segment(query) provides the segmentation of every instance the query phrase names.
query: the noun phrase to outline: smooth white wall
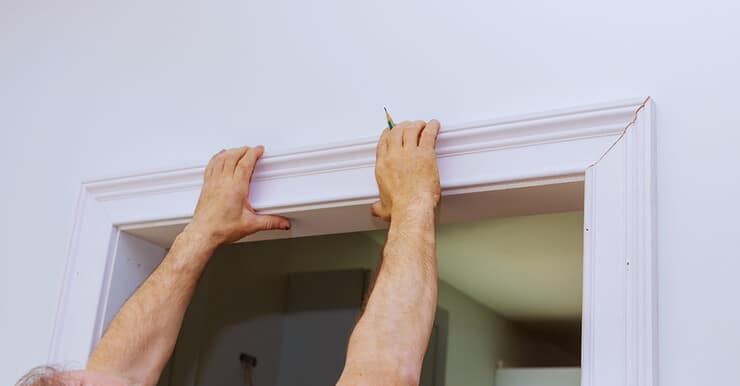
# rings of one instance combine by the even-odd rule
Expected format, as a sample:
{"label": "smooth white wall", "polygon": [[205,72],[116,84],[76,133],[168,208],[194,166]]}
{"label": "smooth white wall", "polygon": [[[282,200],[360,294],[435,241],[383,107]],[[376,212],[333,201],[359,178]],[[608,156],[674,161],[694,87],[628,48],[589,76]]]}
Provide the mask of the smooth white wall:
{"label": "smooth white wall", "polygon": [[738,303],[740,260],[736,251],[739,184],[733,173],[740,162],[737,95],[740,84],[740,51],[736,50],[740,3],[727,1],[627,0],[604,2],[575,1],[406,1],[347,2],[339,0],[297,1],[140,1],[117,2],[0,0],[0,156],[3,178],[0,200],[3,269],[0,276],[0,383],[11,384],[25,369],[45,361],[80,180],[147,169],[200,164],[221,147],[262,143],[272,150],[376,135],[384,124],[381,107],[387,104],[397,120],[436,117],[445,122],[457,122],[652,94],[657,103],[658,132],[660,377],[662,385],[736,384],[735,362],[740,358],[740,310]]}

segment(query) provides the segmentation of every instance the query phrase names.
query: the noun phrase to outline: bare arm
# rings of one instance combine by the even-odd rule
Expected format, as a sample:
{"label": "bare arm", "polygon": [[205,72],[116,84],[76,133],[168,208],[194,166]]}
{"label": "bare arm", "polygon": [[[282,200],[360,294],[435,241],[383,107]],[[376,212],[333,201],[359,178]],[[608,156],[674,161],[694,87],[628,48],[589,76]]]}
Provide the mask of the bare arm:
{"label": "bare arm", "polygon": [[391,131],[386,130],[379,141],[376,164],[376,176],[382,200],[373,206],[373,214],[391,222],[377,277],[363,314],[350,337],[345,369],[337,385],[418,385],[422,363],[433,324],[437,300],[437,274],[434,227],[434,210],[440,198],[439,178],[434,149],[440,124],[434,120],[427,123],[421,121],[400,123]]}
{"label": "bare arm", "polygon": [[140,286],[119,311],[89,358],[86,369],[115,376],[128,385],[155,385],[173,349],[184,315],[200,276],[215,249],[222,244],[235,241],[249,234],[268,229],[287,229],[291,226],[288,220],[282,217],[257,215],[248,203],[249,183],[256,162],[263,152],[263,147],[243,147],[220,152],[211,159],[205,171],[203,186],[193,220],[177,238],[162,262],[144,283]]}
{"label": "bare arm", "polygon": [[186,228],[176,239],[170,251],[158,267],[127,301],[110,324],[105,334],[94,350],[87,364],[87,369],[119,376],[129,385],[155,385],[159,375],[171,353],[185,312],[198,280],[215,247],[205,236]]}

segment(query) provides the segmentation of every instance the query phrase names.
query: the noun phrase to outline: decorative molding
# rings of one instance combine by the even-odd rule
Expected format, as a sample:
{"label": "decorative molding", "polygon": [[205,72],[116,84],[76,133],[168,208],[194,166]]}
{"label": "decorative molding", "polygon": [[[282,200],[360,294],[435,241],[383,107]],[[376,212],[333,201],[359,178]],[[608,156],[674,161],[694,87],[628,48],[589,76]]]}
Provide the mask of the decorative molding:
{"label": "decorative molding", "polygon": [[652,386],[658,384],[658,330],[657,319],[658,315],[657,294],[657,195],[656,160],[657,147],[654,127],[655,117],[655,107],[650,99],[641,112],[632,130],[627,133],[625,137],[629,151],[627,169],[628,182],[627,219],[628,244],[627,248],[628,300],[632,314],[627,317],[631,321],[627,335],[635,335],[634,339],[628,340],[628,383],[638,386]]}
{"label": "decorative molding", "polygon": [[[615,385],[652,386],[657,384],[657,296],[655,224],[656,218],[654,104],[649,98],[636,111],[635,116],[617,142],[586,171],[586,187],[584,233],[584,275],[582,377],[584,385]],[[616,339],[614,331],[623,331],[623,339]]]}
{"label": "decorative molding", "polygon": [[[444,124],[437,146],[444,195],[476,190],[489,190],[492,185],[499,184],[508,189],[514,181],[522,186],[536,185],[539,181],[557,176],[570,177],[582,175],[588,164],[596,159],[594,152],[602,151],[623,132],[625,123],[630,120],[641,101],[633,100],[462,124]],[[342,206],[349,202],[368,202],[376,198],[373,170],[376,138],[302,149],[276,154],[266,154],[261,160],[255,172],[251,199],[255,208],[266,213],[285,213],[313,208]],[[145,222],[163,220],[183,220],[189,218],[192,206],[178,210],[162,211],[156,209],[169,204],[163,202],[145,211],[131,211],[130,208],[145,208],[133,202],[157,197],[195,202],[201,185],[204,165],[185,168],[142,173],[85,182],[83,188],[108,208],[114,223],[129,228]],[[352,184],[349,189],[329,195],[324,192],[314,193],[310,190],[300,198],[294,194],[296,185],[320,187],[337,180]],[[490,154],[500,155],[506,160],[520,159],[513,167],[497,170],[484,170],[488,165],[466,165],[464,161],[487,160]],[[446,173],[446,170],[470,169],[471,173]],[[564,164],[551,165],[550,159],[562,159]],[[531,149],[538,149],[539,157],[530,157]],[[126,211],[117,210],[119,206],[127,206]]]}
{"label": "decorative molding", "polygon": [[[445,125],[439,136],[437,150],[439,158],[458,156],[467,153],[481,152],[516,147],[525,147],[551,143],[618,135],[624,130],[624,123],[630,119],[642,101],[633,99],[620,102],[568,109],[556,110],[550,112],[459,124]],[[301,149],[274,155],[267,154],[262,158],[253,178],[255,182],[273,179],[292,178],[305,175],[329,173],[335,171],[358,168],[370,168],[374,167],[376,138],[367,138],[355,141]],[[200,187],[204,165],[187,168],[128,175],[87,182],[84,186],[100,200],[115,200],[129,195],[165,193],[173,190]]]}
{"label": "decorative molding", "polygon": [[[473,193],[585,180],[587,228],[584,256],[584,385],[654,385],[656,359],[654,241],[654,154],[652,102],[646,104],[629,130],[624,131],[644,101],[632,100],[457,125],[443,124],[437,148],[443,195],[469,195]],[[203,166],[170,169],[88,181],[82,185],[49,356],[51,363],[70,360],[83,364],[100,333],[116,264],[126,264],[120,250],[141,250],[146,248],[118,248],[120,230],[147,230],[157,226],[182,224],[189,220],[201,187]],[[258,164],[252,184],[250,200],[255,208],[266,213],[345,213],[341,221],[362,222],[364,227],[373,226],[370,219],[356,215],[358,208],[375,200],[377,195],[373,170],[376,138],[266,155]],[[628,255],[629,270],[622,264]],[[609,149],[607,156],[595,163]],[[619,301],[601,303],[602,299]],[[335,226],[344,226],[340,220]]]}

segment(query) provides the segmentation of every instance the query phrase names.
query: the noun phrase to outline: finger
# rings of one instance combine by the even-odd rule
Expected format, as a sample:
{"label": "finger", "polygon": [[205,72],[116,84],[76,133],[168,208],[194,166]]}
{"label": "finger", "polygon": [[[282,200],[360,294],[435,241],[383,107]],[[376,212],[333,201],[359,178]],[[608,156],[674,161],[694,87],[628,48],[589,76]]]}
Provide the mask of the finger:
{"label": "finger", "polygon": [[251,181],[252,176],[257,160],[263,155],[264,151],[264,147],[260,145],[260,146],[249,148],[247,152],[241,158],[236,166],[235,175],[235,179],[248,183]]}
{"label": "finger", "polygon": [[419,142],[419,135],[424,128],[426,124],[426,122],[418,120],[413,122],[408,126],[404,128],[403,133],[403,147],[417,147]]}
{"label": "finger", "polygon": [[213,173],[216,158],[226,150],[222,148],[222,150],[212,156],[207,165],[205,169],[204,176],[206,178],[210,177]]}
{"label": "finger", "polygon": [[249,149],[249,147],[246,146],[242,147],[230,149],[226,152],[224,164],[224,172],[227,174],[233,175],[235,171],[236,166],[239,161]]}
{"label": "finger", "polygon": [[389,148],[398,148],[402,147],[403,139],[403,133],[404,129],[410,122],[404,121],[394,126],[394,130],[389,130],[389,139],[388,137],[389,144]]}
{"label": "finger", "polygon": [[212,163],[213,163],[212,168],[211,175],[215,176],[221,174],[223,170],[223,167],[227,150],[223,149],[213,158]]}
{"label": "finger", "polygon": [[375,217],[380,217],[382,210],[382,203],[381,201],[377,201],[373,203],[371,207],[371,214]]}
{"label": "finger", "polygon": [[419,147],[430,149],[435,149],[436,143],[440,129],[440,122],[435,119],[431,119],[427,124],[422,132],[420,136],[419,143]]}
{"label": "finger", "polygon": [[277,229],[282,230],[289,230],[291,226],[290,220],[284,217],[275,215],[258,215],[256,218],[256,223],[260,230],[273,230]]}
{"label": "finger", "polygon": [[386,220],[389,218],[387,211],[383,205],[382,206],[382,201],[377,201],[371,205],[371,213],[374,217],[378,217],[383,219]]}
{"label": "finger", "polygon": [[389,143],[390,129],[385,128],[382,133],[378,141],[376,149],[376,160],[381,159],[386,153],[388,149]]}

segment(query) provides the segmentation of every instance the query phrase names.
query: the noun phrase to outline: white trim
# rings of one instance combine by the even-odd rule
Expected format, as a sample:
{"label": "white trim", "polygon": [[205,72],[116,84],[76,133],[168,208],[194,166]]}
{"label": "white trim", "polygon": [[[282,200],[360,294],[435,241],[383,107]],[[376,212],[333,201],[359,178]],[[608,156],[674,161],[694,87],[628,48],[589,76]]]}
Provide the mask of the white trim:
{"label": "white trim", "polygon": [[[522,182],[529,186],[544,178],[582,175],[585,169],[624,129],[625,122],[630,121],[640,101],[629,101],[508,118],[454,125],[445,125],[439,139],[438,148],[443,189],[450,191],[480,186],[482,190],[489,190],[489,186],[503,183]],[[353,142],[276,154],[266,154],[255,172],[251,198],[253,205],[266,213],[283,213],[315,208],[340,206],[348,202],[364,202],[375,199],[376,189],[372,178],[376,139],[372,138]],[[156,220],[188,219],[191,215],[192,207],[164,202],[156,198],[183,200],[194,203],[199,192],[204,166],[136,174],[87,182],[84,187],[109,209],[113,223],[122,226]],[[485,171],[480,163],[492,159],[491,155],[500,156],[502,160],[521,159],[517,166]],[[332,185],[344,180],[349,186],[329,192],[319,187]],[[471,162],[479,162],[467,173],[458,173],[457,168]],[[294,195],[296,185],[301,187],[302,197]],[[539,157],[528,157],[533,149],[538,149]],[[138,200],[153,206],[149,208],[134,203]]]}
{"label": "white trim", "polygon": [[[654,187],[654,154],[652,105],[649,101],[641,113],[635,114],[643,104],[641,99],[456,125],[443,124],[437,148],[443,195],[447,196],[581,180],[586,179],[586,222],[614,217],[614,224],[625,224],[587,232],[584,274],[584,356],[584,385],[594,385],[587,380],[596,374],[620,373],[627,379],[640,379],[640,386],[654,385],[655,368]],[[115,253],[117,231],[186,223],[190,218],[201,186],[203,165],[89,181],[83,184],[49,356],[52,362],[71,360],[84,362],[99,333],[100,303],[110,283],[104,279]],[[257,209],[267,213],[321,212],[365,205],[375,200],[377,195],[373,172],[375,138],[277,154],[266,154],[256,170],[249,199]],[[608,267],[587,251],[598,251],[611,242],[632,258],[630,271],[616,288],[607,288],[594,278],[600,275],[598,268]],[[621,294],[624,306],[593,305],[602,292],[606,295]],[[622,340],[620,352],[603,356],[603,339]],[[602,330],[602,317],[610,312],[621,315],[621,328],[612,326]],[[625,209],[620,211],[605,197],[623,200]],[[620,358],[625,372],[617,364],[601,360],[602,356]],[[593,181],[612,181],[612,192]],[[356,217],[350,220],[372,225],[370,219]],[[637,119],[625,134],[625,128],[637,114]],[[623,256],[613,252],[611,263]],[[590,168],[608,150],[609,155]]]}
{"label": "white trim", "polygon": [[[655,171],[654,108],[651,100],[647,100],[631,125],[604,156],[586,170],[584,276],[582,378],[583,385],[625,385],[644,386],[657,385],[657,313],[655,221],[656,196],[655,189]],[[615,332],[622,332],[623,339],[616,339]]]}
{"label": "white trim", "polygon": [[[630,193],[626,194],[629,206],[628,213],[627,231],[630,235],[628,249],[629,275],[631,281],[628,286],[628,295],[633,303],[629,309],[635,313],[628,334],[634,334],[637,338],[628,341],[628,357],[630,361],[628,377],[629,383],[639,386],[658,385],[657,354],[657,240],[657,213],[656,146],[654,125],[655,113],[653,102],[648,101],[636,122],[635,129],[627,132],[625,138],[630,150],[628,154],[630,162],[627,166]],[[652,363],[645,367],[644,363]]]}

